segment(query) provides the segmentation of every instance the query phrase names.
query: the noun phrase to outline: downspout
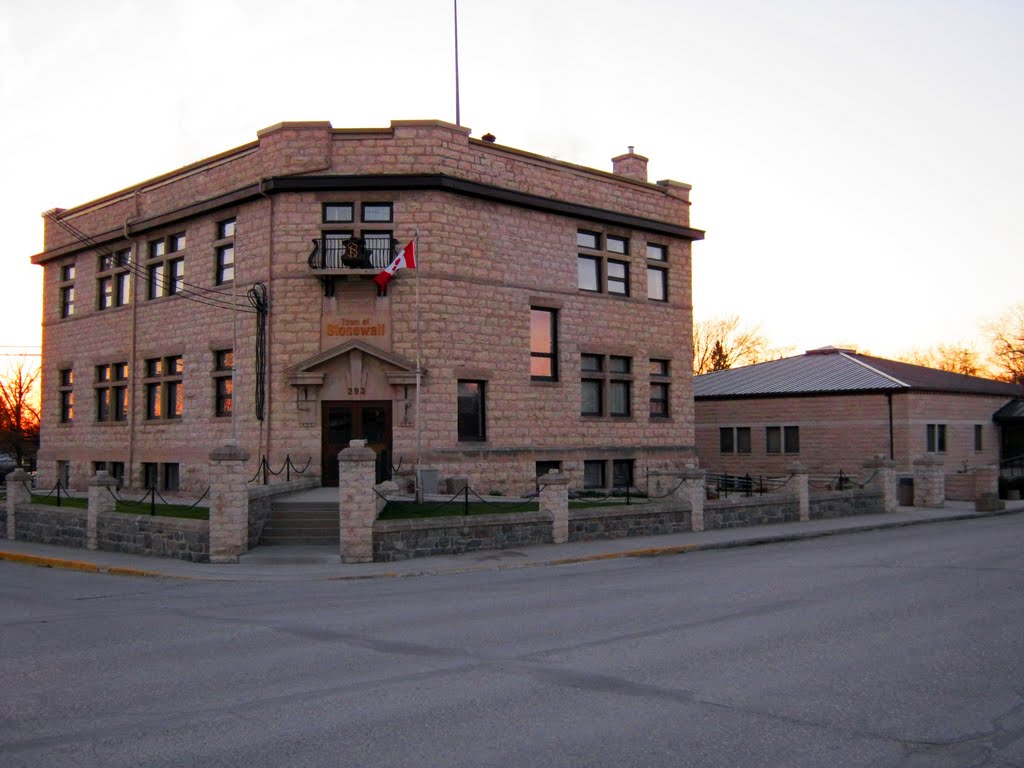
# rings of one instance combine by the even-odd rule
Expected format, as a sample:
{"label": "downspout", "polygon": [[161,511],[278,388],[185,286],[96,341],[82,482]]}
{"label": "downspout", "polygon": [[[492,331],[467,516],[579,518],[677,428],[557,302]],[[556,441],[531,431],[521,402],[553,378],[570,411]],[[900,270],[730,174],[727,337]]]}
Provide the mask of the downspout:
{"label": "downspout", "polygon": [[886,393],[888,409],[889,444],[889,459],[894,461],[894,438],[893,415],[893,401],[891,392]]}

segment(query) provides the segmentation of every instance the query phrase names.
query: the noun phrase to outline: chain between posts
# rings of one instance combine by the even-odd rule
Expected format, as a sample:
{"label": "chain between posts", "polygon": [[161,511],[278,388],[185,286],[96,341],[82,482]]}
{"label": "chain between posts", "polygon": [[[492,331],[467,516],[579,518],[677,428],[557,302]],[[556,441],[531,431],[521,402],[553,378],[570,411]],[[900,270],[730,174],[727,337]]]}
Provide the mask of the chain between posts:
{"label": "chain between posts", "polygon": [[262,455],[256,474],[247,482],[251,483],[256,482],[262,474],[262,484],[267,485],[269,481],[269,475],[278,476],[286,472],[286,481],[290,481],[292,472],[298,475],[304,474],[311,464],[312,456],[310,456],[305,465],[300,469],[293,463],[289,453],[280,469],[275,471],[271,466],[266,456]]}

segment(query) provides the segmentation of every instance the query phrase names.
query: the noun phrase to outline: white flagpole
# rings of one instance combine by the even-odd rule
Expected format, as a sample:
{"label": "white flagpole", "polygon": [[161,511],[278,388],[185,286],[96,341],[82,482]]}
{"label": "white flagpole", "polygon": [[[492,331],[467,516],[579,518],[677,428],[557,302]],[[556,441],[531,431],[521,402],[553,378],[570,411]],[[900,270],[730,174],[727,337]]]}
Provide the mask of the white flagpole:
{"label": "white flagpole", "polygon": [[456,125],[461,125],[459,87],[459,66],[458,43],[458,19],[457,0],[453,0],[454,22],[454,33],[455,73],[455,91],[456,113]]}
{"label": "white flagpole", "polygon": [[416,391],[415,395],[416,447],[416,463],[415,467],[416,483],[416,502],[421,504],[423,500],[422,483],[421,452],[421,441],[422,427],[420,405],[421,407],[421,385],[422,381],[421,354],[420,311],[419,291],[421,260],[421,254],[418,241],[419,233],[417,228],[414,235],[415,283],[415,324],[416,346]]}

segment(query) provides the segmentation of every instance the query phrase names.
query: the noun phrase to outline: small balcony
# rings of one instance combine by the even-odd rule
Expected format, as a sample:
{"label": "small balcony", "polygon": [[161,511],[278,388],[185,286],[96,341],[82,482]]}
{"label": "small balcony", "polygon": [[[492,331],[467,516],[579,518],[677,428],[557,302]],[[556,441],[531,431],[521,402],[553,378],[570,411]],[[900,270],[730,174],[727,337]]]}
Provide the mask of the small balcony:
{"label": "small balcony", "polygon": [[376,274],[388,266],[395,257],[398,241],[388,234],[369,234],[362,237],[328,235],[312,239],[313,247],[308,258],[309,267],[319,275]]}

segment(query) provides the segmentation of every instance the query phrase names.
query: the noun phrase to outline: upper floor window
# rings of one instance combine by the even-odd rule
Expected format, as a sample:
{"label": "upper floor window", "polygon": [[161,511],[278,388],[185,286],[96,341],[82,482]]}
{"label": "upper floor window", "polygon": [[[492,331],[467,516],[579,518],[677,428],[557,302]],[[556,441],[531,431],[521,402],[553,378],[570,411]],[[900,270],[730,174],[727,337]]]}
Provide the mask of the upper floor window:
{"label": "upper floor window", "polygon": [[178,294],[184,287],[185,258],[184,253],[187,242],[185,233],[177,233],[158,240],[150,241],[148,245],[147,286],[147,298],[151,299]]}
{"label": "upper floor window", "polygon": [[101,254],[99,258],[97,284],[97,309],[102,310],[126,305],[130,302],[131,282],[131,275],[130,271],[131,249],[121,249],[107,254]]}
{"label": "upper floor window", "polygon": [[214,410],[216,416],[231,416],[233,408],[233,350],[219,350],[214,352],[214,369],[213,373],[214,385]]}
{"label": "upper floor window", "polygon": [[181,355],[158,358],[153,358],[145,360],[145,379],[146,419],[181,419],[183,412],[183,391],[182,387],[183,371],[183,360]]}
{"label": "upper floor window", "polygon": [[530,367],[531,379],[535,381],[554,381],[558,380],[557,359],[557,310],[545,308],[532,307],[530,319]]}
{"label": "upper floor window", "polygon": [[983,449],[983,425],[977,423],[974,427],[974,450],[980,453]]}
{"label": "upper floor window", "polygon": [[[578,254],[577,270],[578,286],[580,290],[623,296],[629,296],[629,262],[625,259],[617,259],[606,254],[616,254],[629,258],[629,240],[624,237],[609,235],[603,236],[599,233],[580,229],[577,233],[577,247],[591,252]],[[604,251],[601,250],[602,236],[604,241]]]}
{"label": "upper floor window", "polygon": [[215,285],[222,285],[233,281],[235,277],[235,252],[234,241],[236,226],[235,218],[231,218],[217,223],[217,238],[214,244],[215,254]]}
{"label": "upper floor window", "polygon": [[667,246],[648,243],[646,247],[646,257],[648,260],[663,261],[667,261]]}
{"label": "upper floor window", "polygon": [[59,370],[59,383],[58,387],[60,412],[59,419],[61,423],[69,423],[73,421],[74,411],[73,370],[69,368]]}
{"label": "upper floor window", "polygon": [[126,421],[128,417],[128,387],[129,367],[126,361],[96,366],[95,396],[96,400],[96,418],[98,422],[119,421]]}
{"label": "upper floor window", "polygon": [[593,354],[581,354],[581,416],[598,416],[627,417],[631,415],[632,358],[624,356]]}
{"label": "upper floor window", "polygon": [[310,263],[318,262],[317,268],[383,269],[393,260],[396,243],[391,229],[378,229],[377,225],[393,223],[393,204],[388,202],[360,204],[359,230],[354,229],[356,203],[324,203],[323,208],[323,227],[319,254],[315,251],[310,257]]}
{"label": "upper floor window", "polygon": [[650,418],[668,418],[670,414],[669,407],[669,360],[652,358],[649,362],[650,388],[650,408],[649,412]]}
{"label": "upper floor window", "polygon": [[656,301],[668,301],[668,270],[659,267],[649,266],[647,267],[648,299]]}
{"label": "upper floor window", "polygon": [[74,282],[76,273],[75,263],[61,265],[59,274],[60,280],[59,292],[60,314],[62,318],[70,317],[74,314],[75,292]]}

